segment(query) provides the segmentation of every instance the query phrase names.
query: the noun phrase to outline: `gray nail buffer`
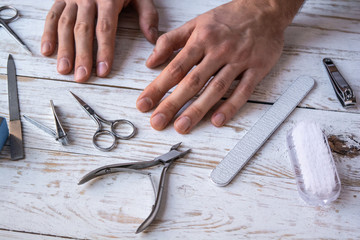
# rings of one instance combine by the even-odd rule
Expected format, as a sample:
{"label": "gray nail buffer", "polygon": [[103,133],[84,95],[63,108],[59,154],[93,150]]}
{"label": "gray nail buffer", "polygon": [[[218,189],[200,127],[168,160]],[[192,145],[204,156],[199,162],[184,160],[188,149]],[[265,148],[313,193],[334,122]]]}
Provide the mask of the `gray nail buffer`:
{"label": "gray nail buffer", "polygon": [[273,105],[264,114],[225,157],[211,173],[210,178],[216,184],[220,186],[225,186],[231,182],[231,181],[272,134],[290,114],[314,86],[315,82],[311,77],[303,76],[297,79]]}

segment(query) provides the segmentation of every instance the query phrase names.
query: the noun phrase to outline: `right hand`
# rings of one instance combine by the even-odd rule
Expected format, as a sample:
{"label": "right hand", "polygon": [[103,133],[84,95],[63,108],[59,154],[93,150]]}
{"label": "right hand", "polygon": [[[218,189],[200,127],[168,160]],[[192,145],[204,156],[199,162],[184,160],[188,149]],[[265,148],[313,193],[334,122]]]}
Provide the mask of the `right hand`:
{"label": "right hand", "polygon": [[131,2],[137,11],[139,16],[139,24],[141,29],[148,41],[155,43],[158,37],[158,14],[152,0],[56,0],[47,16],[41,42],[41,53],[46,56],[53,54],[58,43],[57,69],[60,74],[69,74],[75,65],[74,77],[76,82],[85,82],[91,75],[93,59],[93,46],[95,23],[95,19],[97,19],[96,30],[96,36],[98,44],[96,59],[96,74],[100,77],[106,77],[110,71],[112,66],[114,55],[115,41],[119,12]]}

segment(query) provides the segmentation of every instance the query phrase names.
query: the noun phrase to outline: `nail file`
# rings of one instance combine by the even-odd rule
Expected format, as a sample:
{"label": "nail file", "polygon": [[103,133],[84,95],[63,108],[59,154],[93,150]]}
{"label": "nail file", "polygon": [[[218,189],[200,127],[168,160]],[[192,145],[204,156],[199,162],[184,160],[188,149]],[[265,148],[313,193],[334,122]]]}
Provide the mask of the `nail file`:
{"label": "nail file", "polygon": [[11,54],[9,54],[7,68],[8,81],[9,113],[10,120],[9,123],[9,127],[10,137],[9,135],[10,143],[10,148],[11,160],[19,160],[24,158],[24,151],[22,133],[22,128],[21,124],[20,113],[18,93],[17,83],[16,70],[14,60]]}
{"label": "nail file", "polygon": [[220,186],[225,186],[231,182],[231,181],[272,134],[290,114],[314,86],[315,82],[311,77],[303,76],[297,79],[264,114],[225,157],[210,174],[211,181]]}

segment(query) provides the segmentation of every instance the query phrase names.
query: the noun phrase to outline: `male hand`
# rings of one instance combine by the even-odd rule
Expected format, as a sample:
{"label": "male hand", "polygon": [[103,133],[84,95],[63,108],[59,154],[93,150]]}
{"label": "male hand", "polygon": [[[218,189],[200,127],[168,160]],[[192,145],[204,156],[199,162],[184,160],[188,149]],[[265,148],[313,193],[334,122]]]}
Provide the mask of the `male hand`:
{"label": "male hand", "polygon": [[[289,25],[302,3],[302,0],[237,0],[216,8],[199,16],[180,27],[161,36],[158,40],[152,54],[147,61],[147,67],[154,67],[163,63],[172,55],[174,51],[182,48],[178,54],[152,83],[142,92],[137,101],[137,108],[143,112],[149,111],[158,104],[163,97],[173,86],[177,85],[176,89],[157,106],[151,117],[150,123],[155,130],[163,130],[181,108],[200,91],[213,75],[214,76],[200,96],[175,120],[174,127],[180,134],[188,133],[225,94],[235,78],[240,75],[240,82],[232,94],[214,113],[210,119],[215,126],[222,126],[232,118],[235,114],[248,100],[255,87],[266,75],[279,59],[283,46],[283,37],[285,28]],[[195,65],[196,67],[190,72]]]}
{"label": "male hand", "polygon": [[57,70],[60,74],[68,74],[73,68],[75,60],[75,81],[80,82],[86,81],[91,75],[93,59],[93,49],[94,31],[96,35],[98,46],[96,58],[96,72],[98,77],[104,77],[108,75],[112,66],[114,55],[115,39],[119,12],[131,2],[138,12],[140,27],[146,37],[150,42],[155,43],[158,36],[158,15],[152,0],[56,0],[47,16],[41,43],[41,53],[46,56],[52,55],[58,42]]}

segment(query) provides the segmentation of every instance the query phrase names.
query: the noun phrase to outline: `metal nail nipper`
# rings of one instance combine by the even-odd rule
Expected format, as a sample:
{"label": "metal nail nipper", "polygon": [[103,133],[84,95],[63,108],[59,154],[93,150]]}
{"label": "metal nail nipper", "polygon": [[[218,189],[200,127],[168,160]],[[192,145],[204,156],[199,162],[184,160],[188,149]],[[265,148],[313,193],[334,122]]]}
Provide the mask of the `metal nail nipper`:
{"label": "metal nail nipper", "polygon": [[160,208],[161,202],[163,195],[165,185],[166,177],[166,173],[168,169],[174,162],[176,160],[183,157],[185,155],[190,152],[190,148],[184,151],[179,151],[178,149],[182,142],[176,144],[171,147],[169,152],[157,157],[153,160],[149,161],[139,162],[124,163],[108,165],[98,168],[92,171],[87,174],[80,180],[78,184],[80,185],[85,183],[92,179],[109,174],[125,171],[136,172],[149,175],[151,181],[155,191],[155,184],[154,184],[150,173],[139,170],[144,169],[150,167],[158,165],[163,165],[162,173],[161,174],[160,179],[157,190],[155,193],[155,202],[153,206],[150,214],[138,228],[136,233],[139,233],[146,229],[154,220]]}

